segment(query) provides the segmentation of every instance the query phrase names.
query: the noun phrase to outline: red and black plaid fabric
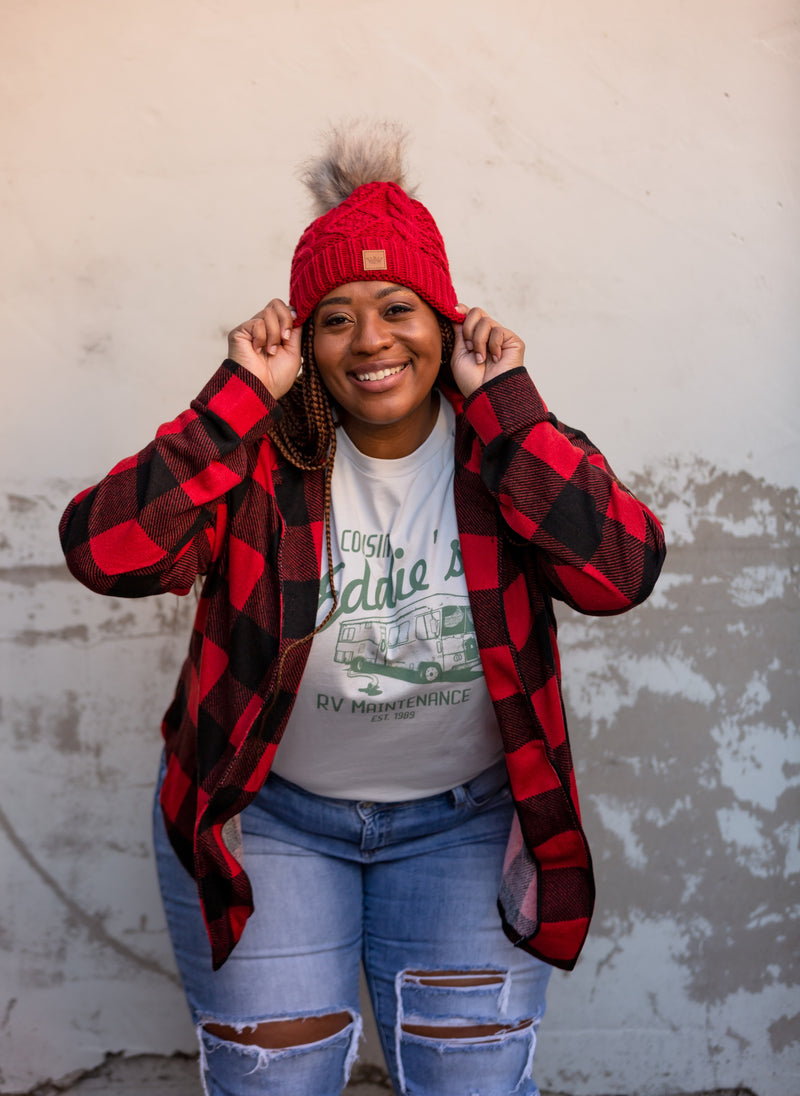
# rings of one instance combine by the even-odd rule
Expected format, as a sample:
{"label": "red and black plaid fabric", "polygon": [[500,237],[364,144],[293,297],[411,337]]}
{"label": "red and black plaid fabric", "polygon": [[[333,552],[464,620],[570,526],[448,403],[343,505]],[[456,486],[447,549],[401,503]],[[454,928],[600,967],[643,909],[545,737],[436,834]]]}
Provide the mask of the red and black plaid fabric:
{"label": "red and black plaid fabric", "polygon": [[[217,969],[227,959],[253,909],[251,887],[240,858],[237,817],[262,787],[293,705],[310,645],[291,645],[314,629],[323,551],[323,472],[300,472],[284,462],[264,434],[277,405],[256,377],[227,360],[184,414],[160,428],[154,441],[71,502],[61,521],[62,543],[70,570],[89,588],[118,597],[189,592],[197,575],[206,575],[184,668],[162,726],[168,764],[161,800],[168,832],[180,859],[196,880]],[[592,443],[551,416],[522,367],[495,379],[465,400],[448,392],[457,412],[455,500],[462,553],[484,671],[501,730],[517,815],[509,840],[499,904],[505,931],[514,942],[548,962],[569,970],[574,965],[586,935],[595,897],[591,861],[581,822],[561,695],[553,597],[587,613],[620,613],[646,598],[658,575],[665,552],[662,531],[655,517],[620,484]],[[278,656],[287,651],[277,696],[273,687]]]}

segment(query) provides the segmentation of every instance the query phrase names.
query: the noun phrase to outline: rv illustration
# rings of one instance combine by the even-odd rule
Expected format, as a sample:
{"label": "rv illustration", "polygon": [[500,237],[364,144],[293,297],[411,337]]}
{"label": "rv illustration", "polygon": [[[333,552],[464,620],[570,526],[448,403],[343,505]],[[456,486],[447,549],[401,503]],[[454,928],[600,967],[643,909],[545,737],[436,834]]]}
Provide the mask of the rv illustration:
{"label": "rv illustration", "polygon": [[337,663],[346,665],[351,672],[373,673],[432,683],[441,680],[462,680],[474,678],[482,673],[468,596],[432,595],[400,610],[390,620],[378,617],[362,617],[341,622],[334,656]]}

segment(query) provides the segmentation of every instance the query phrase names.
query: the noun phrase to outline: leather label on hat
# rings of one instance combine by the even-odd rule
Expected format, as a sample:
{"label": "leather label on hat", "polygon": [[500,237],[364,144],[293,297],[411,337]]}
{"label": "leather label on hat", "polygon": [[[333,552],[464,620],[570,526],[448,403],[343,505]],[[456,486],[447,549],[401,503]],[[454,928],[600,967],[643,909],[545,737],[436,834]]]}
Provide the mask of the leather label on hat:
{"label": "leather label on hat", "polygon": [[362,250],[362,261],[364,270],[387,270],[386,254],[385,250]]}

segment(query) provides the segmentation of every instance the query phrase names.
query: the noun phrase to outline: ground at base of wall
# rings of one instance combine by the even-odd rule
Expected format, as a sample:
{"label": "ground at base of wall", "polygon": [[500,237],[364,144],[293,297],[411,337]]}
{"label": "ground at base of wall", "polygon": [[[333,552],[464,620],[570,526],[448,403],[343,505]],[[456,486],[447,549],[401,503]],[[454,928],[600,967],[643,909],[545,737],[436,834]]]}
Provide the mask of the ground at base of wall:
{"label": "ground at base of wall", "polygon": [[[19,1096],[200,1096],[196,1059],[188,1056],[161,1057],[157,1056],[142,1056],[127,1058],[120,1055],[109,1055],[102,1065],[78,1077],[67,1078],[60,1082],[47,1083]],[[386,1074],[378,1067],[366,1064],[356,1066],[344,1096],[385,1096],[392,1091]],[[736,1088],[674,1095],[679,1096],[757,1096],[749,1088]],[[567,1093],[547,1092],[543,1090],[540,1096],[571,1096]]]}
{"label": "ground at base of wall", "polygon": [[[12,1096],[202,1096],[196,1057],[181,1055],[170,1057],[147,1055],[127,1058],[116,1054],[107,1056],[106,1061],[95,1069],[54,1082],[45,1083],[24,1094],[12,1094]],[[378,1067],[367,1064],[355,1067],[351,1083],[347,1087],[344,1096],[390,1096],[391,1087],[384,1071]]]}

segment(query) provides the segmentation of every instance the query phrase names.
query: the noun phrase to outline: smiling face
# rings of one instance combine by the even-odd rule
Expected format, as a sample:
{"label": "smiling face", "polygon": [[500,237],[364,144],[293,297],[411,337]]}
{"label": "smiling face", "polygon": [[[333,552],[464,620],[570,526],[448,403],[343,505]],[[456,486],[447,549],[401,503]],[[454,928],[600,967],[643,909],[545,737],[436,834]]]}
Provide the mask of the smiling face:
{"label": "smiling face", "polygon": [[362,281],[345,284],[331,291],[317,306],[314,316],[314,355],[323,383],[340,408],[340,421],[351,440],[366,455],[389,459],[404,456],[418,448],[433,428],[438,407],[432,395],[441,362],[442,340],[437,313],[412,290],[391,283]]}

